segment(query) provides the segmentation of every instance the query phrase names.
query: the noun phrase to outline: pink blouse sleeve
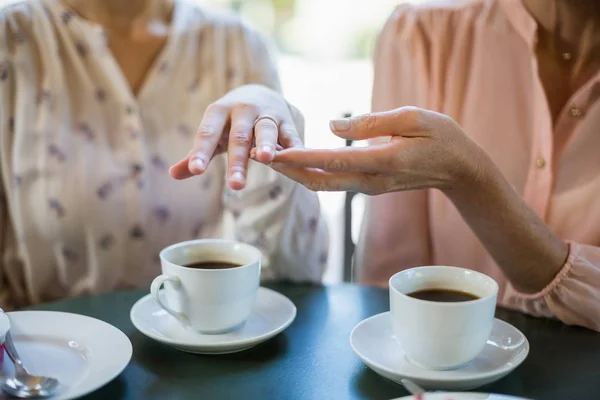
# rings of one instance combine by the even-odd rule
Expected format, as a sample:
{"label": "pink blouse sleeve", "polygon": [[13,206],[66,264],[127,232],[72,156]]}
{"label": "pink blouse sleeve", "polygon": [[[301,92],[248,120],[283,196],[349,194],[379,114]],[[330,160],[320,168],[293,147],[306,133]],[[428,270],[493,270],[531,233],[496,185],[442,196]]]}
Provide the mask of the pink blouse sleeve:
{"label": "pink blouse sleeve", "polygon": [[[386,286],[390,276],[401,269],[415,266],[428,264],[430,260],[428,217],[428,191],[417,191],[392,193],[367,198],[366,209],[355,259],[357,278],[360,283],[382,286]],[[400,6],[388,20],[381,33],[375,50],[372,107],[373,111],[383,111],[405,106],[433,107],[435,100],[430,97],[432,81],[435,72],[431,68],[429,54],[432,50],[425,38],[413,6]]]}
{"label": "pink blouse sleeve", "polygon": [[530,294],[523,294],[516,291],[512,286],[508,285],[504,294],[503,303],[508,307],[513,308],[534,316],[555,317],[568,325],[577,325],[600,331],[600,247],[569,242],[569,256],[564,266],[551,283],[538,293]]}

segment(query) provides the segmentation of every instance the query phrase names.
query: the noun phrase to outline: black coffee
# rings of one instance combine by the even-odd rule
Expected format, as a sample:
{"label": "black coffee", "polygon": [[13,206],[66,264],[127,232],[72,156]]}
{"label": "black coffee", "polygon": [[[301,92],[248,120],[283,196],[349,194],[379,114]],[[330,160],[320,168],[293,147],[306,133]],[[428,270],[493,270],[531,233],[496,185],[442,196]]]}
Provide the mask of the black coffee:
{"label": "black coffee", "polygon": [[194,262],[183,266],[188,268],[203,269],[223,269],[236,268],[241,266],[240,264],[225,262],[205,261],[200,262]]}
{"label": "black coffee", "polygon": [[467,292],[455,290],[443,289],[426,289],[413,292],[408,294],[408,296],[418,299],[429,301],[440,302],[461,302],[475,300],[480,298],[473,294]]}

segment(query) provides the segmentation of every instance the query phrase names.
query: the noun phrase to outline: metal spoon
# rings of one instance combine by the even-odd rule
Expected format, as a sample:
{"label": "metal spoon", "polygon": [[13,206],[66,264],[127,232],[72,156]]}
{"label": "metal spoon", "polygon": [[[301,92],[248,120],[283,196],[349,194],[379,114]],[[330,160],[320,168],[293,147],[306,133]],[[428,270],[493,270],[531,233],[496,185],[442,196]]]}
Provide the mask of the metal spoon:
{"label": "metal spoon", "polygon": [[[6,335],[4,346],[7,353],[14,363],[15,369],[15,377],[5,377],[0,386],[4,392],[14,397],[23,398],[45,397],[50,396],[55,393],[59,385],[59,380],[48,377],[31,375],[27,370],[23,364],[14,345],[10,332],[9,330]],[[3,312],[1,308],[0,311]]]}
{"label": "metal spoon", "polygon": [[400,382],[405,389],[413,395],[415,395],[425,393],[425,389],[422,388],[414,382],[406,378],[401,378]]}

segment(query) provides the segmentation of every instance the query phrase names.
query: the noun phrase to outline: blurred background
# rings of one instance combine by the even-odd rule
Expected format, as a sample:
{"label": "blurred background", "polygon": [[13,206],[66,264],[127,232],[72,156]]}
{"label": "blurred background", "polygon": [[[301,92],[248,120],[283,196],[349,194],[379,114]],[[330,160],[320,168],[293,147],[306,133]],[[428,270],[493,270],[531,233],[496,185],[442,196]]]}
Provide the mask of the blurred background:
{"label": "blurred background", "polygon": [[[357,114],[366,112],[370,109],[372,74],[372,54],[375,40],[386,19],[397,5],[404,2],[421,3],[430,0],[198,0],[187,0],[210,10],[226,13],[236,13],[271,40],[276,51],[281,80],[286,98],[303,112],[306,124],[305,141],[308,147],[325,148],[344,146],[344,141],[333,136],[328,128],[328,121],[347,113]],[[323,214],[327,220],[330,228],[331,244],[329,263],[325,278],[326,283],[338,282],[342,279],[343,253],[343,221],[344,193],[320,193]],[[362,197],[356,197],[354,206],[353,233],[357,237],[363,206]],[[17,0],[0,0],[0,7],[19,1]]]}

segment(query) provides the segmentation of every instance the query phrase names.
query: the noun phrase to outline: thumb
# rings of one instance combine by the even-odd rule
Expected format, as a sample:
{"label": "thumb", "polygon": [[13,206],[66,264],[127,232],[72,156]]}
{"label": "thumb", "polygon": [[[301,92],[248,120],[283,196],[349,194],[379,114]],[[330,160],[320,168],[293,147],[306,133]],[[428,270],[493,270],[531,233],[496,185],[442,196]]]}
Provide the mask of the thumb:
{"label": "thumb", "polygon": [[388,136],[404,136],[409,137],[422,136],[425,121],[428,111],[414,107],[404,107],[383,112],[370,113],[348,118],[331,120],[329,124],[331,131],[337,136],[345,139],[354,140],[364,140]]}

